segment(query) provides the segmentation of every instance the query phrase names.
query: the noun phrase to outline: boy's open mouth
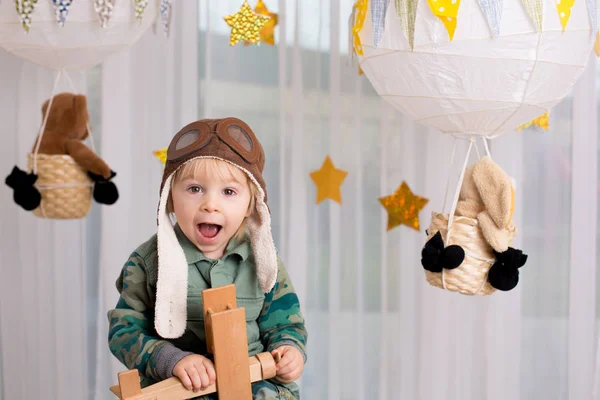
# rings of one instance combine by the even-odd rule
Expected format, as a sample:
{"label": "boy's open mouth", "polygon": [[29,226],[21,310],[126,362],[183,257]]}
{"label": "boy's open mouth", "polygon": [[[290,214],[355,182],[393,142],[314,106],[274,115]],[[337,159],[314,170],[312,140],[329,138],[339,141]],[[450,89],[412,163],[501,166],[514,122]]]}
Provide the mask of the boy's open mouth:
{"label": "boy's open mouth", "polygon": [[197,225],[197,227],[201,235],[206,238],[211,239],[217,236],[217,235],[220,231],[222,227],[221,225],[205,223],[202,223]]}

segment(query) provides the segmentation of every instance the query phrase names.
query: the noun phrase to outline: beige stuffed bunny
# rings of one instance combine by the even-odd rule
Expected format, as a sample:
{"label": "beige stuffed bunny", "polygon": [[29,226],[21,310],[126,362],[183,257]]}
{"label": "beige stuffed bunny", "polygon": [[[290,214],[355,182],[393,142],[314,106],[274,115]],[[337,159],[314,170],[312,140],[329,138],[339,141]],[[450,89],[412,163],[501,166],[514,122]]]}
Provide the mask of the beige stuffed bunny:
{"label": "beige stuffed bunny", "polygon": [[[492,247],[495,258],[494,262],[489,270],[487,278],[491,286],[499,290],[506,291],[513,289],[518,283],[519,277],[518,269],[526,263],[528,257],[522,251],[509,247],[512,238],[517,232],[512,220],[514,209],[514,190],[512,181],[502,169],[488,157],[484,157],[466,169],[456,209],[454,215],[466,217],[477,220],[485,240]],[[464,260],[466,254],[462,246],[457,244],[446,246],[439,231],[431,237],[422,250],[422,264],[425,269],[431,272],[438,273],[445,269],[451,270],[459,267]]]}
{"label": "beige stuffed bunny", "polygon": [[486,240],[496,252],[502,253],[508,250],[511,230],[515,234],[515,229],[512,219],[514,211],[514,191],[511,179],[490,157],[483,157],[476,163],[470,166],[466,170],[457,205],[455,215],[477,219]]}

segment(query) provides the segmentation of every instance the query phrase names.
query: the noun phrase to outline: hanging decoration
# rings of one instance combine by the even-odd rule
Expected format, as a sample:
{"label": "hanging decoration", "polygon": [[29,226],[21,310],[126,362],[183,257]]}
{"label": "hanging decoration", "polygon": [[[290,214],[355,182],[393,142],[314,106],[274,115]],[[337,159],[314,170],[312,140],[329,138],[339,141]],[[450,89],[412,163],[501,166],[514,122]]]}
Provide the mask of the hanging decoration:
{"label": "hanging decoration", "polygon": [[167,158],[167,154],[168,148],[169,147],[164,148],[153,151],[154,156],[158,159],[163,166],[165,166]]}
{"label": "hanging decoration", "polygon": [[542,33],[543,13],[543,0],[522,0],[522,1],[527,13],[531,19],[538,33]]}
{"label": "hanging decoration", "polygon": [[[556,0],[556,5],[563,31],[566,29],[571,14],[571,10],[576,0]],[[590,0],[585,0],[588,1]]]}
{"label": "hanging decoration", "polygon": [[100,24],[102,28],[107,28],[110,19],[112,15],[112,11],[114,7],[115,0],[94,0],[94,4],[95,12],[97,13],[100,20]]}
{"label": "hanging decoration", "polygon": [[546,113],[525,124],[522,125],[517,129],[520,130],[526,129],[532,126],[541,128],[547,131],[549,130],[549,112]]}
{"label": "hanging decoration", "polygon": [[396,10],[399,18],[399,22],[402,30],[408,42],[410,49],[413,50],[414,48],[414,40],[415,24],[417,9],[418,0],[396,0]]}
{"label": "hanging decoration", "polygon": [[141,23],[143,16],[145,10],[148,4],[148,0],[134,0],[135,10],[136,19]]}
{"label": "hanging decoration", "polygon": [[15,0],[16,11],[20,17],[22,28],[28,33],[31,26],[32,21],[31,16],[37,3],[37,0]]}
{"label": "hanging decoration", "polygon": [[402,224],[418,231],[420,230],[419,213],[425,207],[429,200],[423,197],[418,196],[413,193],[404,180],[394,193],[388,196],[379,198],[379,201],[387,211],[388,215],[387,232],[397,226]]}
{"label": "hanging decoration", "polygon": [[341,187],[348,173],[343,170],[335,168],[334,164],[329,156],[327,156],[321,167],[321,169],[313,172],[310,175],[317,188],[317,196],[316,203],[318,204],[327,199],[333,200],[341,204],[342,203],[341,192]]}
{"label": "hanging decoration", "polygon": [[354,22],[352,30],[353,38],[353,47],[357,55],[362,56],[363,52],[362,43],[359,34],[360,30],[361,31],[365,21],[368,5],[368,0],[357,0],[354,6],[356,13],[356,18]]}
{"label": "hanging decoration", "polygon": [[[421,252],[422,257],[421,261],[427,282],[433,286],[467,295],[489,295],[497,290],[506,291],[512,290],[518,284],[519,270],[527,260],[527,256],[520,250],[511,247],[517,230],[513,221],[515,205],[515,190],[511,179],[487,154],[461,172],[452,207],[449,214],[434,212],[431,223],[427,231],[427,240]],[[466,167],[473,145],[471,141],[465,160]]]}
{"label": "hanging decoration", "polygon": [[363,71],[358,64],[358,61],[355,47],[354,46],[354,36],[353,29],[355,24],[357,9],[353,6],[352,10],[353,10],[348,20],[348,53],[351,55],[348,59],[348,65],[353,68],[357,68],[358,73],[359,77],[363,75]]}
{"label": "hanging decoration", "polygon": [[[559,5],[564,18],[543,18],[543,0],[502,0],[501,4],[484,0],[473,2],[446,0],[422,0],[421,6],[417,7],[418,0],[396,0],[389,4],[386,18],[382,33],[385,46],[375,46],[375,28],[372,18],[365,19],[363,27],[357,33],[362,53],[356,52],[361,67],[376,92],[386,101],[410,118],[427,127],[452,136],[457,144],[465,140],[469,147],[458,180],[449,214],[444,204],[441,212],[434,212],[429,225],[427,242],[423,250],[423,260],[428,282],[443,289],[470,295],[490,294],[496,290],[510,290],[518,280],[518,269],[524,265],[526,257],[521,251],[510,247],[517,232],[512,222],[514,203],[514,186],[499,166],[491,163],[488,140],[510,132],[540,116],[540,110],[549,110],[565,97],[586,67],[597,31],[589,2],[577,1]],[[395,194],[379,200],[388,210],[388,227],[399,226],[402,214],[399,199],[395,208],[392,202],[402,191],[402,186]],[[479,193],[488,214],[469,213],[468,204],[457,206],[469,193]],[[479,140],[483,140],[487,161],[477,165],[469,165],[470,152]],[[466,185],[488,186],[494,191],[481,194],[481,188],[471,188],[467,194],[461,191],[463,179]],[[533,123],[545,129],[548,119],[546,115]],[[456,145],[449,165],[446,169],[451,172]],[[415,227],[418,221],[404,217]],[[462,249],[464,257],[459,257],[461,252],[454,245]],[[523,18],[524,10],[530,18]],[[569,20],[570,14],[579,16]]]}
{"label": "hanging decoration", "polygon": [[[396,0],[389,3],[384,32],[385,48],[374,46],[375,38],[371,18],[367,18],[358,34],[364,54],[357,53],[361,69],[377,93],[386,101],[409,117],[425,126],[455,137],[482,137],[492,138],[515,130],[520,126],[539,116],[540,109],[550,109],[565,97],[585,68],[594,42],[590,21],[587,17],[570,19],[567,28],[564,32],[559,18],[549,18],[541,25],[542,0],[502,0],[501,28],[495,39],[478,2],[427,1],[445,9],[439,16],[460,8],[460,18],[451,42],[445,34],[451,34],[431,11],[428,3],[422,2],[418,9],[415,0]],[[572,15],[583,15],[589,11],[584,1],[576,1],[571,10]],[[523,17],[523,7],[530,9],[531,20]],[[418,27],[411,27],[414,18],[414,24],[423,24]]]}
{"label": "hanging decoration", "polygon": [[479,4],[482,11],[490,28],[493,37],[497,38],[499,34],[500,24],[502,18],[502,14],[503,0],[479,0]]}
{"label": "hanging decoration", "polygon": [[[273,46],[275,43],[274,31],[276,26],[278,23],[278,14],[270,12],[262,0],[259,0],[256,5],[254,11],[257,14],[267,16],[269,17],[269,19],[260,31],[260,41]],[[245,47],[251,44],[247,39],[244,43]]]}
{"label": "hanging decoration", "polygon": [[13,200],[22,208],[41,218],[60,219],[76,219],[85,217],[90,210],[92,198],[101,204],[112,205],[119,199],[118,191],[113,179],[117,174],[94,152],[93,141],[91,150],[84,144],[84,140],[91,137],[86,96],[67,92],[54,95],[61,75],[59,72],[56,79],[53,91],[53,96],[42,104],[42,123],[31,154],[28,154],[28,171],[22,171],[16,165],[4,181],[13,190]]}
{"label": "hanging decoration", "polygon": [[[84,70],[100,63],[112,55],[134,44],[153,24],[157,19],[159,1],[145,1],[147,4],[143,12],[144,18],[139,22],[133,0],[37,0],[0,1],[0,47],[18,57],[53,70]],[[23,28],[27,29],[29,34],[23,35]]]}
{"label": "hanging decoration", "polygon": [[69,9],[72,3],[72,0],[52,0],[55,8],[56,17],[58,24],[62,27],[65,23],[68,16]]}
{"label": "hanging decoration", "polygon": [[449,36],[450,41],[453,41],[454,33],[456,28],[458,11],[460,4],[460,0],[428,0],[429,5],[433,14],[439,18],[445,26]]}
{"label": "hanging decoration", "polygon": [[596,36],[594,44],[594,51],[597,57],[600,57],[600,30],[598,30]]}
{"label": "hanging decoration", "polygon": [[224,17],[227,24],[231,27],[230,42],[230,46],[233,46],[241,41],[247,40],[254,44],[258,44],[260,37],[260,32],[264,25],[268,22],[269,18],[268,16],[254,14],[247,1],[245,0],[243,4],[237,13]]}
{"label": "hanging decoration", "polygon": [[382,37],[385,21],[387,10],[390,0],[371,0],[371,15],[372,23],[374,31],[374,46],[378,47]]}
{"label": "hanging decoration", "polygon": [[172,0],[160,0],[160,11],[161,21],[163,24],[164,34],[168,37],[170,33],[170,29],[172,14]]}

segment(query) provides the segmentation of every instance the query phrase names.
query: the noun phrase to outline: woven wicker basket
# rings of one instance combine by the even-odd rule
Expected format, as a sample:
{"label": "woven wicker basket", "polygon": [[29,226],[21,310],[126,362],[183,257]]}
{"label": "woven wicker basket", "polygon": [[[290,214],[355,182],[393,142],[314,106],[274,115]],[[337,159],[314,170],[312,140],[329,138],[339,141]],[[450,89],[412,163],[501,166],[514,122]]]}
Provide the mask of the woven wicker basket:
{"label": "woven wicker basket", "polygon": [[[489,295],[496,291],[487,281],[488,272],[495,260],[493,250],[484,237],[476,219],[459,216],[453,218],[450,236],[446,243],[448,220],[448,214],[432,212],[432,220],[428,232],[428,240],[440,230],[445,246],[457,244],[465,250],[465,259],[459,267],[451,270],[444,269],[442,273],[435,273],[425,270],[426,280],[433,286],[467,295]],[[511,226],[509,233],[511,243],[516,233],[516,229]]]}
{"label": "woven wicker basket", "polygon": [[[42,197],[40,206],[33,210],[33,214],[41,218],[62,219],[75,219],[85,217],[91,209],[93,183],[86,173],[69,155],[55,155],[37,154],[37,172],[38,178],[35,186],[40,192]],[[33,169],[34,154],[28,154],[28,167],[30,173]]]}

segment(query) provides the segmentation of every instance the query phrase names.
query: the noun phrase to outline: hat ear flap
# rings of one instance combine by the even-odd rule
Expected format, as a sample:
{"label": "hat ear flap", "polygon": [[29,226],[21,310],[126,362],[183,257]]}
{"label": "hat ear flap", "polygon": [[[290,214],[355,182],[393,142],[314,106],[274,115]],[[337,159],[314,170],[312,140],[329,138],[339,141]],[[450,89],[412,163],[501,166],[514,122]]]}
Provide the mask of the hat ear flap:
{"label": "hat ear flap", "polygon": [[473,173],[473,181],[485,206],[495,225],[499,228],[505,228],[509,223],[512,217],[513,203],[513,193],[510,180],[502,169],[488,157],[484,157],[474,166]]}
{"label": "hat ear flap", "polygon": [[277,255],[271,231],[271,222],[269,210],[264,200],[264,193],[259,189],[256,200],[256,211],[252,213],[248,219],[247,223],[252,249],[254,255],[258,281],[262,291],[267,294],[272,290],[276,282],[278,269]]}
{"label": "hat ear flap", "polygon": [[185,332],[187,316],[187,297],[188,265],[182,248],[177,238],[166,208],[171,189],[171,184],[174,174],[173,172],[166,180],[162,190],[159,203],[157,241],[158,261],[158,273],[155,308],[155,329],[162,338],[176,338],[182,336]]}

